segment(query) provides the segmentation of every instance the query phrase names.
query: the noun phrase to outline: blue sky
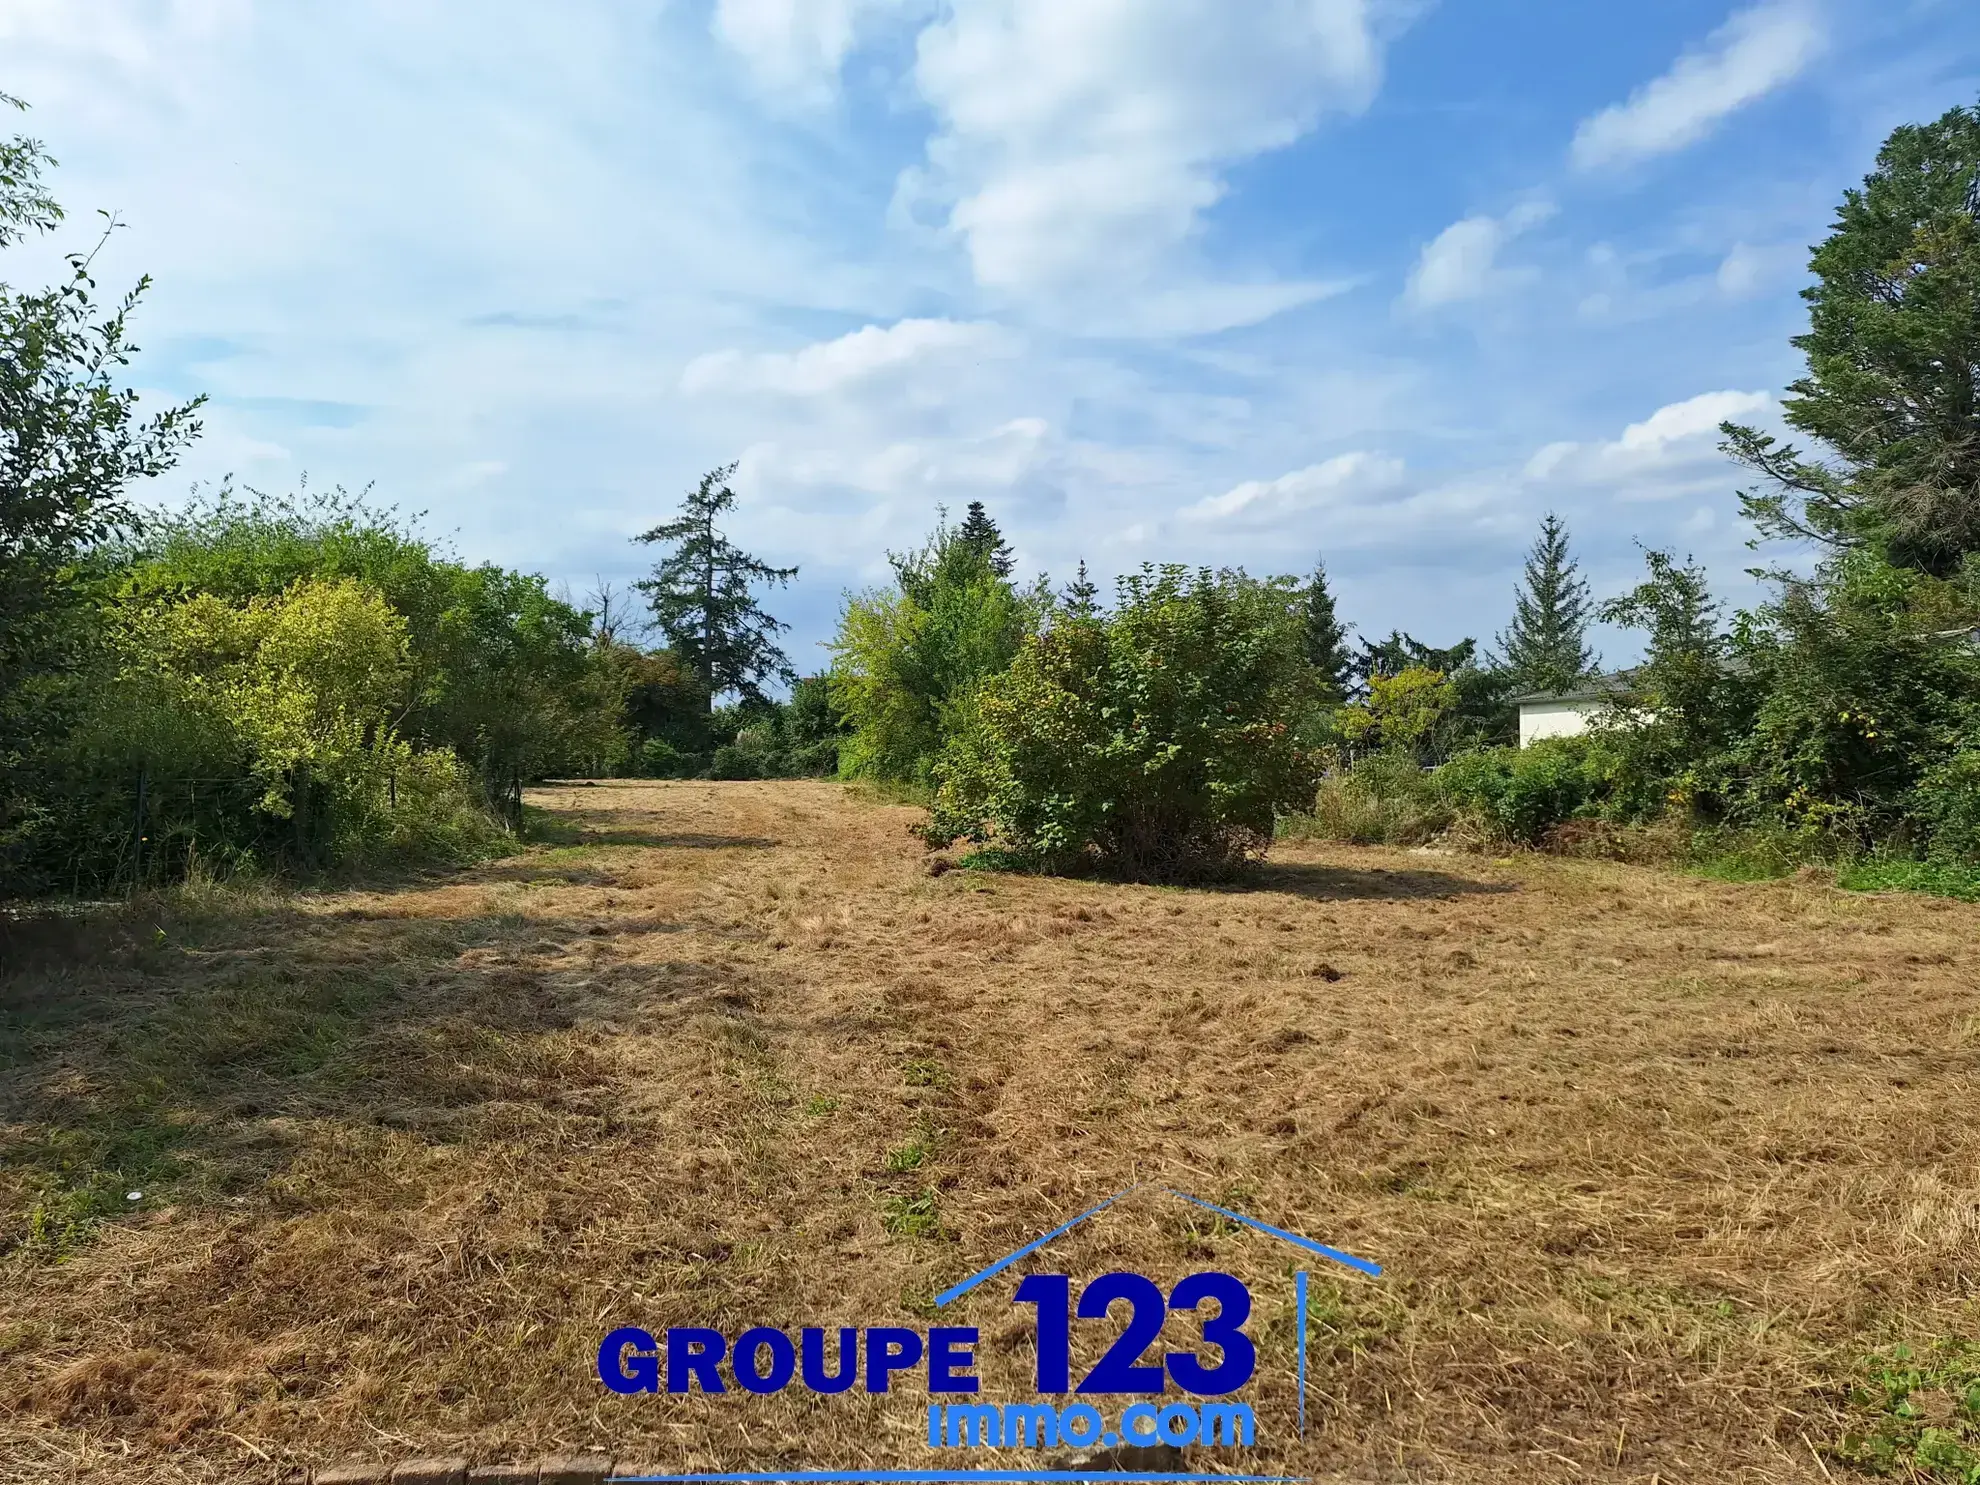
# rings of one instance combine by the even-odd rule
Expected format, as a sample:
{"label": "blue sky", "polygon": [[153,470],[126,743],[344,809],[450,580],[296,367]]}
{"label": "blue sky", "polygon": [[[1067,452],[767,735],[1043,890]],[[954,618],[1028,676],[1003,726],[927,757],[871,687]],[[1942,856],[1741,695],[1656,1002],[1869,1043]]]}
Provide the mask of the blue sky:
{"label": "blue sky", "polygon": [[1749,596],[1735,473],[1714,450],[1722,416],[1770,424],[1796,358],[1806,251],[1890,128],[1980,98],[1980,14],[1970,0],[1643,0],[680,0],[676,3],[360,0],[310,6],[238,0],[0,0],[0,88],[27,98],[72,218],[60,241],[12,251],[6,278],[30,282],[110,209],[126,224],[99,258],[106,286],[152,273],[134,375],[151,396],[209,395],[204,440],[148,496],[172,502],[194,481],[365,486],[452,536],[462,554],[546,572],[581,596],[598,574],[625,582],[645,564],[628,536],[665,516],[703,468],[738,459],[736,537],[802,575],[778,603],[799,665],[816,666],[844,590],[884,577],[884,549],[918,541],[941,504],[985,500],[1030,570],[1116,572],[1153,559],[1299,572],[1324,551],[1347,617],[1376,635],[1400,625],[1438,644],[1503,626],[1522,553],[1543,510],[1565,515],[1598,596],[1632,580],[1639,541],[1696,553],[1731,598]]}

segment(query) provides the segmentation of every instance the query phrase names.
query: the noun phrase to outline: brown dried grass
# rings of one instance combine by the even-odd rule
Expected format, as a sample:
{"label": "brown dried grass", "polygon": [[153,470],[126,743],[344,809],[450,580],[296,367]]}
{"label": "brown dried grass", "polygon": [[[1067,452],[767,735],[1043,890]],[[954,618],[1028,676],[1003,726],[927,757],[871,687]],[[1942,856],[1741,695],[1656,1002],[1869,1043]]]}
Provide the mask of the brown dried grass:
{"label": "brown dried grass", "polygon": [[[607,1324],[901,1324],[943,1286],[1132,1181],[1186,1189],[1381,1261],[1385,1278],[1316,1275],[1315,1380],[1304,1442],[1291,1429],[1289,1250],[1146,1191],[1056,1245],[1051,1264],[1079,1276],[1127,1266],[1164,1280],[1210,1265],[1243,1275],[1258,1294],[1260,1447],[1229,1462],[1368,1480],[1821,1480],[1841,1383],[1870,1346],[1975,1330],[1980,1248],[1980,908],[1942,901],[1851,896],[1810,880],[1736,887],[1609,863],[1526,858],[1511,866],[1401,852],[1282,845],[1246,890],[1180,890],[924,870],[906,809],[859,801],[832,784],[619,783],[536,793],[579,840],[434,881],[305,895],[189,893],[9,944],[0,992],[16,1047],[0,1069],[0,1416],[0,1478],[170,1481],[251,1478],[271,1461],[454,1451],[495,1459],[598,1444],[669,1468],[906,1465],[922,1457],[920,1397],[617,1399],[590,1372]],[[62,1135],[136,1119],[179,1153],[180,1174],[60,1264],[21,1239]],[[993,1284],[960,1306],[983,1330],[987,1392],[1028,1373],[1021,1316]],[[945,1237],[891,1236],[883,1212],[932,1189]]]}

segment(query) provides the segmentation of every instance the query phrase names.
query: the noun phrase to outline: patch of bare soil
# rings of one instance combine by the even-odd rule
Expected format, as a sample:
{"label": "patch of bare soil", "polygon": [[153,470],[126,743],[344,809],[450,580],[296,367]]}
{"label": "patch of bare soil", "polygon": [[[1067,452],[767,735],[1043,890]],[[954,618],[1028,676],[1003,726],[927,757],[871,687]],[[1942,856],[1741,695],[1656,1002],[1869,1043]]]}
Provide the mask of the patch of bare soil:
{"label": "patch of bare soil", "polygon": [[[869,803],[831,784],[609,783],[537,790],[561,840],[472,871],[370,891],[182,893],[0,944],[0,1478],[163,1481],[253,1478],[278,1462],[445,1451],[508,1459],[594,1444],[672,1470],[1021,1464],[1021,1452],[930,1455],[919,1384],[887,1396],[615,1397],[597,1383],[593,1356],[608,1326],[929,1324],[941,1289],[1124,1187],[1136,1192],[1028,1263],[1081,1277],[1133,1268],[1164,1284],[1205,1267],[1239,1274],[1256,1294],[1258,1446],[1204,1455],[1209,1468],[1375,1480],[1775,1481],[1838,1478],[1841,1389],[1871,1348],[1980,1331],[1980,908],[1932,899],[1852,896],[1810,881],[1739,887],[1614,865],[1529,858],[1512,865],[1380,850],[1284,847],[1241,889],[1181,890],[928,869],[906,809]],[[982,1328],[985,1399],[1021,1399],[1032,1360],[1010,1273],[938,1313]],[[1186,1191],[1381,1263],[1378,1280],[1318,1260],[1164,1195]],[[1294,1430],[1291,1269],[1315,1269],[1306,1436]],[[1110,1327],[1080,1322],[1079,1354],[1102,1350]]]}

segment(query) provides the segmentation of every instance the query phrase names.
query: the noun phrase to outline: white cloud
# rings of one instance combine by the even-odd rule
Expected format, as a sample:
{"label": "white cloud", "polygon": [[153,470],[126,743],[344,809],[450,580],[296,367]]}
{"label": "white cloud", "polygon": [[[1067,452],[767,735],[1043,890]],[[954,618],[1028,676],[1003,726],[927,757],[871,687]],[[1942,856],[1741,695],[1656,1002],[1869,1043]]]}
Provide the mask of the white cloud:
{"label": "white cloud", "polygon": [[1497,263],[1498,253],[1507,242],[1553,213],[1548,203],[1532,201],[1501,218],[1486,215],[1470,216],[1451,225],[1425,246],[1404,290],[1406,302],[1419,309],[1476,298],[1532,277],[1532,270],[1501,269]]}
{"label": "white cloud", "polygon": [[891,18],[925,7],[917,0],[718,0],[711,22],[715,35],[743,59],[761,89],[803,103],[817,103],[833,95],[841,66],[866,31]]}
{"label": "white cloud", "polygon": [[1714,281],[1719,291],[1728,298],[1749,298],[1775,287],[1779,281],[1790,278],[1806,263],[1806,249],[1797,244],[1758,246],[1738,241],[1726,254],[1714,276]]}
{"label": "white cloud", "polygon": [[1528,482],[1604,492],[1620,500],[1654,500],[1719,491],[1728,485],[1731,470],[1718,450],[1720,422],[1750,417],[1774,406],[1768,393],[1724,390],[1700,394],[1662,407],[1643,420],[1628,425],[1615,440],[1597,443],[1555,442],[1543,446],[1526,463],[1523,474]]}
{"label": "white cloud", "polygon": [[1658,409],[1647,419],[1628,426],[1613,448],[1623,453],[1651,453],[1664,451],[1674,445],[1706,435],[1716,435],[1720,423],[1758,411],[1771,403],[1772,397],[1764,392],[1727,391],[1708,392]]}
{"label": "white cloud", "polygon": [[1570,149],[1573,165],[1583,170],[1626,164],[1686,147],[1705,137],[1723,118],[1794,78],[1821,49],[1825,35],[1809,4],[1787,0],[1738,12],[1713,34],[1704,47],[1683,55],[1668,72],[1636,90],[1629,99],[1581,121]]}
{"label": "white cloud", "polygon": [[882,374],[936,361],[952,363],[1016,354],[1017,338],[992,324],[934,319],[906,319],[888,328],[870,325],[830,341],[815,343],[794,352],[747,354],[731,349],[701,355],[688,364],[680,382],[684,392],[766,392],[797,396],[818,396]]}
{"label": "white cloud", "polygon": [[1318,508],[1357,503],[1399,489],[1404,475],[1404,461],[1387,455],[1356,450],[1266,481],[1246,481],[1219,495],[1202,499],[1179,513],[1185,520],[1212,521],[1274,519]]}
{"label": "white cloud", "polygon": [[[941,123],[928,148],[928,166],[902,180],[908,203],[946,207],[946,225],[963,239],[977,283],[1022,298],[1118,295],[1158,275],[1225,191],[1224,167],[1297,140],[1328,110],[1353,111],[1365,106],[1376,88],[1380,65],[1366,0],[1123,0],[961,0],[920,34],[914,80]],[[1323,290],[1284,285],[1201,318],[1242,322]]]}

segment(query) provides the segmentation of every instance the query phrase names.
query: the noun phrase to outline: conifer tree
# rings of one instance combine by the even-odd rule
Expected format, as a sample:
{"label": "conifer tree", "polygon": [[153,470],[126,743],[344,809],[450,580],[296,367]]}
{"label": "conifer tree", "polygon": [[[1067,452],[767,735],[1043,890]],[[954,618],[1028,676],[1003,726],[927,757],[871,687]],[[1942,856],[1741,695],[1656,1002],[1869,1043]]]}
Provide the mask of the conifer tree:
{"label": "conifer tree", "polygon": [[1980,549],[1980,240],[1980,106],[1952,109],[1930,124],[1901,126],[1889,136],[1861,188],[1847,191],[1830,236],[1814,249],[1809,265],[1809,330],[1792,342],[1807,357],[1807,374],[1791,384],[1781,406],[1785,422],[1819,446],[1810,455],[1755,428],[1723,423],[1724,451],[1762,477],[1762,487],[1741,494],[1746,513],[1764,537],[1815,541],[1836,552],[1867,547],[1897,565],[1948,577]]}
{"label": "conifer tree", "polygon": [[995,521],[989,517],[981,501],[971,501],[967,508],[965,518],[956,531],[955,540],[959,546],[978,553],[998,578],[1008,578],[1014,566],[1014,558]]}
{"label": "conifer tree", "polygon": [[1065,587],[1063,596],[1065,610],[1071,617],[1082,618],[1092,617],[1098,612],[1097,585],[1090,579],[1086,563],[1082,557],[1078,564],[1076,579]]}
{"label": "conifer tree", "polygon": [[658,525],[634,539],[640,543],[669,543],[673,550],[655,566],[652,577],[636,585],[648,596],[657,626],[674,652],[707,690],[711,711],[717,695],[731,690],[750,700],[763,700],[762,683],[769,678],[794,679],[794,671],[773,637],[788,627],[759,608],[752,591],[754,583],[787,584],[799,568],[775,568],[741,551],[716,528],[715,521],[737,498],[726,482],[737,467],[733,464],[708,472],[685,498],[679,519]]}
{"label": "conifer tree", "polygon": [[1353,659],[1347,647],[1348,627],[1338,619],[1335,601],[1330,589],[1323,560],[1316,559],[1314,571],[1303,592],[1302,603],[1306,658],[1319,673],[1334,699],[1345,697],[1353,675]]}
{"label": "conifer tree", "polygon": [[1537,691],[1567,691],[1591,672],[1595,659],[1585,639],[1591,612],[1589,590],[1570,554],[1566,523],[1550,511],[1542,521],[1539,535],[1526,560],[1523,580],[1515,595],[1515,610],[1511,626],[1498,637],[1497,666],[1520,688]]}

